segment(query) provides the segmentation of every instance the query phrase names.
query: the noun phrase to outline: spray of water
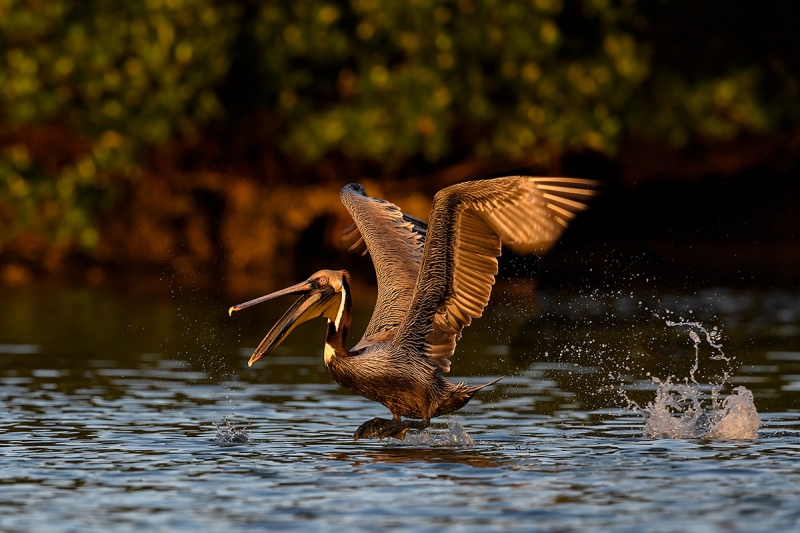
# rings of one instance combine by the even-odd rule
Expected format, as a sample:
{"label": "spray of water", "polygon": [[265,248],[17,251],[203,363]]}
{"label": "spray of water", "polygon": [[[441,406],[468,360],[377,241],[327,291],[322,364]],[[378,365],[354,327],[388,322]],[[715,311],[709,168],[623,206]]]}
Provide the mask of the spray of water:
{"label": "spray of water", "polygon": [[[723,397],[722,391],[732,373],[731,366],[732,358],[727,357],[722,350],[721,333],[716,326],[708,330],[699,322],[680,322],[666,321],[668,327],[689,327],[688,335],[694,346],[695,358],[688,377],[681,382],[675,382],[675,376],[670,376],[663,381],[654,377],[650,379],[658,385],[655,399],[643,408],[629,399],[629,406],[635,411],[641,412],[645,419],[644,436],[650,438],[697,438],[718,440],[755,439],[760,422],[754,403],[752,392],[741,386],[734,389],[729,396]],[[720,376],[710,383],[710,405],[706,405],[703,387],[695,378],[700,366],[700,350],[704,342],[714,350],[710,359],[725,361],[726,365]]]}
{"label": "spray of water", "polygon": [[450,419],[446,430],[434,430],[428,429],[420,432],[408,433],[404,440],[390,439],[387,445],[394,447],[405,447],[426,448],[430,447],[453,448],[472,448],[475,444],[473,439],[456,420]]}
{"label": "spray of water", "polygon": [[214,422],[216,429],[216,435],[213,441],[224,444],[251,444],[252,440],[245,427],[236,427],[231,419],[233,417],[223,416],[219,422]]}

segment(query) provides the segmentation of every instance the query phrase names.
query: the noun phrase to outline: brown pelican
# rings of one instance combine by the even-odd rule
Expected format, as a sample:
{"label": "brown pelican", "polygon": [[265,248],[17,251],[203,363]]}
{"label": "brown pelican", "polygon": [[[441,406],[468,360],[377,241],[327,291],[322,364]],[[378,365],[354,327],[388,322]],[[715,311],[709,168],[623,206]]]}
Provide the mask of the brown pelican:
{"label": "brown pelican", "polygon": [[322,270],[293,286],[229,308],[229,313],[284,295],[301,295],[267,334],[248,361],[250,366],[279,345],[297,324],[320,316],[328,319],[323,361],[335,382],[390,409],[392,419],[375,418],[360,425],[353,438],[403,438],[409,428],[425,429],[433,418],[462,408],[479,390],[499,380],[476,386],[448,381],[442,374],[450,370],[450,360],[463,329],[482,313],[489,300],[503,243],[516,251],[542,253],[554,244],[575,213],[587,207],[581,200],[594,194],[593,181],[573,178],[549,178],[517,176],[462,183],[445,188],[435,196],[428,224],[404,213],[390,202],[367,196],[362,185],[348,184],[339,196],[355,222],[344,233],[356,241],[353,247],[367,246],[377,274],[378,294],[375,309],[361,341],[349,350],[345,345],[351,321],[350,275],[344,270]]}

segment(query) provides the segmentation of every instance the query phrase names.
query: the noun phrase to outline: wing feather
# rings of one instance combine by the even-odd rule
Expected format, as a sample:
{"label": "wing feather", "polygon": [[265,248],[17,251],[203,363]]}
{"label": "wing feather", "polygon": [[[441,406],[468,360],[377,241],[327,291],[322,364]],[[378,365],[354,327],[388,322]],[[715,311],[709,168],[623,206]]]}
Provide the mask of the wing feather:
{"label": "wing feather", "polygon": [[452,354],[464,328],[470,325],[472,320],[481,316],[488,302],[498,269],[497,257],[501,254],[501,245],[507,245],[516,251],[543,253],[554,244],[576,212],[587,208],[582,201],[596,194],[594,181],[574,178],[542,178],[518,176],[457,184],[440,191],[435,197],[422,253],[419,274],[407,313],[398,327],[392,343],[409,347],[405,353],[420,353],[427,357],[443,371],[448,371]]}
{"label": "wing feather", "polygon": [[340,199],[354,220],[354,224],[345,229],[344,237],[355,241],[351,249],[363,249],[363,254],[370,253],[376,273],[378,285],[378,294],[375,308],[364,335],[364,340],[388,339],[387,332],[397,327],[408,311],[418,276],[427,226],[425,222],[405,214],[395,205],[390,202],[367,196],[363,188],[357,184],[351,184],[342,188]]}

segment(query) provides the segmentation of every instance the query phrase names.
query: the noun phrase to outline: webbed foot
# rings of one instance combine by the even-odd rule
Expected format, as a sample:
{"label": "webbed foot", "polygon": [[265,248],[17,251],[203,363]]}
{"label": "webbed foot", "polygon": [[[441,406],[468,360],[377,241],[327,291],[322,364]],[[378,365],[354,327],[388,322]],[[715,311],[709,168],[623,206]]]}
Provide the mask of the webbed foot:
{"label": "webbed foot", "polygon": [[361,438],[395,438],[403,441],[408,429],[424,429],[429,425],[429,421],[417,421],[393,419],[389,420],[376,417],[364,423],[358,428],[354,434],[355,442]]}

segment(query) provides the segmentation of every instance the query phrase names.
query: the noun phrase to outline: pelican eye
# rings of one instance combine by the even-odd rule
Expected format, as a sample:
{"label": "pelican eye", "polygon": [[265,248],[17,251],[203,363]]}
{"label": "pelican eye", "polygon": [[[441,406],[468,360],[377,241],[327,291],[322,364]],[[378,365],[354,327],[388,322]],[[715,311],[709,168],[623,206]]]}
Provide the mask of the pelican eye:
{"label": "pelican eye", "polygon": [[329,281],[328,277],[324,276],[323,276],[317,279],[319,285],[327,285]]}

